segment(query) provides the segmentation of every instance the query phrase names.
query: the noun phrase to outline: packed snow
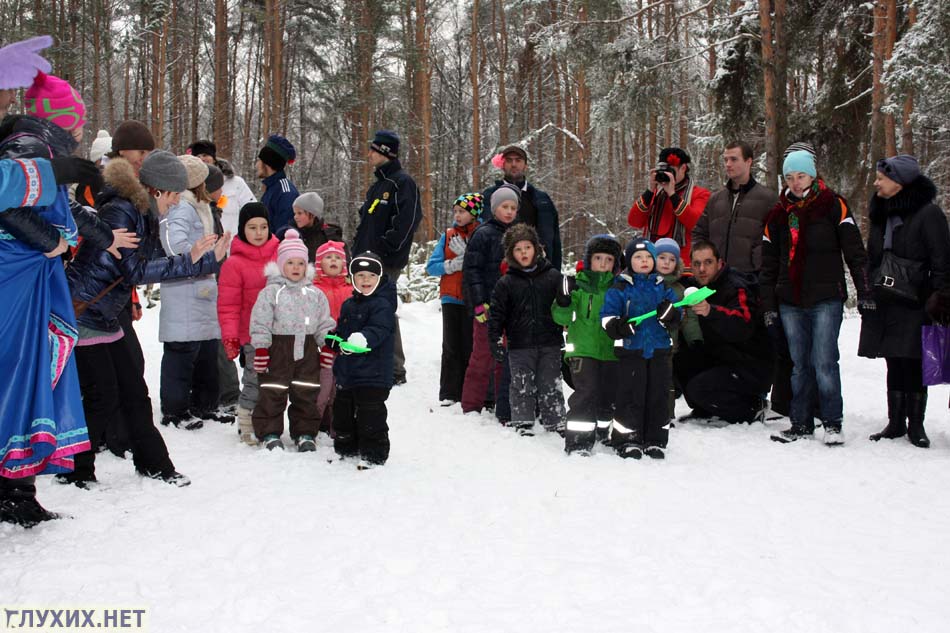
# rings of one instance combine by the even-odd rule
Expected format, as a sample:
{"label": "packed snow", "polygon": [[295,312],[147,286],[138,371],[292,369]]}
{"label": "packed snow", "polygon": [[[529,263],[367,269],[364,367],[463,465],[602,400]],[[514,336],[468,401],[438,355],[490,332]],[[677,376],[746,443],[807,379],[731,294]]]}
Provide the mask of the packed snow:
{"label": "packed snow", "polygon": [[[404,304],[400,309],[410,383],[394,389],[389,401],[392,453],[386,467],[358,472],[353,461],[337,461],[328,438],[321,434],[317,453],[296,454],[285,434],[286,451],[270,452],[240,444],[234,426],[213,423],[198,431],[161,428],[177,468],[194,481],[183,489],[136,476],[131,463],[105,453],[96,462],[100,486],[88,492],[40,478],[38,499],[48,508],[71,517],[30,529],[0,525],[0,604],[9,608],[147,608],[150,631],[267,632],[302,630],[370,633],[378,631],[423,632],[800,631],[804,632],[945,631],[950,617],[950,433],[947,386],[931,389],[927,427],[933,446],[923,451],[905,441],[867,441],[885,423],[884,362],[856,358],[859,319],[845,319],[841,336],[846,445],[832,448],[812,440],[784,446],[768,440],[787,420],[722,428],[680,423],[671,433],[666,461],[624,461],[600,447],[592,457],[565,456],[562,439],[549,433],[527,438],[499,426],[489,414],[463,416],[458,407],[439,408],[438,387],[441,321],[438,302]],[[137,324],[157,420],[161,347],[157,340],[158,308]]]}

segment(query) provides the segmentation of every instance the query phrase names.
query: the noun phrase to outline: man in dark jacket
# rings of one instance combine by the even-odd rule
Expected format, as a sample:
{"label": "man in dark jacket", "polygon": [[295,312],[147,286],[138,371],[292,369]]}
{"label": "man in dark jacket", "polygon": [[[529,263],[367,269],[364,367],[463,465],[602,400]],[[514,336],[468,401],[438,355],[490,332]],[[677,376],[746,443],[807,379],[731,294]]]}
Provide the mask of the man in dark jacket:
{"label": "man in dark jacket", "polygon": [[[359,223],[351,252],[357,253],[372,251],[380,256],[386,276],[395,286],[408,260],[413,236],[422,218],[421,203],[416,183],[402,167],[398,157],[400,140],[397,133],[387,130],[378,130],[369,145],[368,161],[374,168],[375,181],[367,191],[365,200],[359,211]],[[397,316],[394,346],[395,352],[394,385],[406,383],[405,359]]]}
{"label": "man in dark jacket", "polygon": [[766,216],[778,200],[777,194],[756,182],[751,172],[753,157],[752,149],[747,143],[740,141],[727,144],[723,154],[723,161],[728,180],[724,188],[713,194],[692,232],[693,241],[707,241],[715,244],[722,254],[722,258],[733,269],[741,272],[757,274],[761,266],[761,238]]}
{"label": "man in dark jacket", "polygon": [[752,275],[735,270],[724,262],[717,247],[709,241],[695,241],[692,246],[692,270],[699,285],[713,289],[717,292],[704,301],[690,308],[698,316],[703,335],[703,344],[680,349],[674,359],[676,377],[688,402],[699,416],[714,416],[731,423],[756,421],[763,407],[763,396],[771,386],[772,361],[770,347],[759,307],[757,283]]}
{"label": "man in dark jacket", "polygon": [[483,192],[483,198],[489,205],[487,217],[492,217],[492,212],[490,204],[491,196],[502,184],[509,183],[521,190],[521,200],[516,222],[524,222],[535,228],[544,249],[544,256],[559,272],[562,264],[562,249],[557,208],[547,193],[537,188],[526,180],[528,157],[525,149],[513,144],[502,151],[504,176],[503,180],[498,180]]}
{"label": "man in dark jacket", "polygon": [[265,191],[260,200],[268,208],[271,231],[275,232],[288,225],[293,217],[293,204],[299,195],[297,188],[287,177],[284,170],[287,164],[293,164],[297,154],[294,147],[284,136],[274,134],[269,137],[267,143],[259,152],[256,167],[257,176],[261,179]]}

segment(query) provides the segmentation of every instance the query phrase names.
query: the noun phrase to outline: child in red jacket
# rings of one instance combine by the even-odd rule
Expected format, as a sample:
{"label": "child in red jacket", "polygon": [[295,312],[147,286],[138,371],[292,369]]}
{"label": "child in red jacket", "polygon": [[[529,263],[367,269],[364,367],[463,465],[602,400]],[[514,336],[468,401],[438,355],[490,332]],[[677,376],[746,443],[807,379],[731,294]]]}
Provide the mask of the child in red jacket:
{"label": "child in red jacket", "polygon": [[237,415],[241,440],[250,445],[256,445],[251,416],[258,399],[258,375],[253,369],[254,350],[250,343],[250,316],[259,293],[266,285],[264,269],[268,262],[276,261],[278,242],[269,229],[267,208],[262,203],[252,202],[244,205],[240,212],[237,239],[232,241],[230,255],[222,266],[218,282],[218,316],[224,348],[229,359],[233,361],[244,350],[242,389],[238,404]]}
{"label": "child in red jacket", "polygon": [[[352,286],[347,282],[345,246],[343,242],[329,241],[318,247],[315,255],[316,273],[313,284],[324,293],[329,301],[331,317],[338,322],[342,305],[353,293]],[[323,347],[321,351],[320,389],[317,400],[318,415],[321,422],[320,430],[332,435],[332,413],[335,390],[335,382],[333,374],[333,365],[336,354],[329,347]]]}

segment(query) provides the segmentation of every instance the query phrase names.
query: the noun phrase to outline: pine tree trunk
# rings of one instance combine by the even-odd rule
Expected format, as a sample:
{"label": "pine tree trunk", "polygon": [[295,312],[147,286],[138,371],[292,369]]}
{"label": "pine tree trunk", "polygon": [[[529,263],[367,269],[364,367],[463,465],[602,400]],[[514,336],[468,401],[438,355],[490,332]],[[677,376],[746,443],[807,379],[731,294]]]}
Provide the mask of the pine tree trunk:
{"label": "pine tree trunk", "polygon": [[430,140],[431,112],[429,44],[428,9],[426,0],[415,0],[415,40],[417,61],[414,81],[418,97],[418,111],[420,126],[417,142],[421,160],[421,174],[417,174],[417,181],[420,185],[422,212],[423,238],[426,242],[434,239],[433,205],[432,190]]}
{"label": "pine tree trunk", "polygon": [[772,9],[770,0],[759,0],[759,13],[761,32],[761,41],[764,82],[764,103],[766,130],[766,174],[768,188],[774,187],[781,169],[778,165],[780,157],[778,142],[777,122],[775,53],[773,45],[773,32]]}
{"label": "pine tree trunk", "polygon": [[[901,152],[914,155],[914,136],[912,126],[912,117],[914,105],[914,90],[910,89],[905,99],[903,108],[902,123]],[[917,15],[917,9],[915,5],[911,5],[908,11],[908,29],[916,23]]]}
{"label": "pine tree trunk", "polygon": [[470,51],[470,77],[472,97],[472,168],[471,181],[475,189],[479,189],[481,180],[480,167],[480,108],[478,71],[480,44],[478,25],[479,5],[479,0],[473,0],[471,16]]}
{"label": "pine tree trunk", "polygon": [[214,70],[215,74],[214,85],[214,101],[212,121],[212,136],[218,151],[222,156],[231,157],[232,137],[230,125],[229,85],[228,42],[228,11],[227,0],[215,0]]}
{"label": "pine tree trunk", "polygon": [[495,42],[499,57],[499,66],[502,71],[497,75],[498,95],[499,141],[502,146],[508,144],[509,126],[509,120],[506,90],[506,81],[508,62],[507,36],[504,0],[493,0],[493,31],[495,35]]}
{"label": "pine tree trunk", "polygon": [[[896,0],[886,0],[886,26],[884,48],[884,63],[892,57],[893,51],[897,36],[897,27],[898,25]],[[884,120],[885,156],[895,156],[897,153],[896,140],[896,122],[893,114],[886,114]]]}

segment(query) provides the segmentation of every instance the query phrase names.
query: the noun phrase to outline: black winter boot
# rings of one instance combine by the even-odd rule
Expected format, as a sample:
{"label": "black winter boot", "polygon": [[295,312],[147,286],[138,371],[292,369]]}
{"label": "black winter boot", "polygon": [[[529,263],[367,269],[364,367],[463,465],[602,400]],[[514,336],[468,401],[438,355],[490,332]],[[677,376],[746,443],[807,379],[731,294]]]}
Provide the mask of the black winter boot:
{"label": "black winter boot", "polygon": [[0,521],[20,525],[26,528],[30,528],[42,522],[61,518],[56,514],[45,510],[36,499],[35,477],[31,477],[15,480],[0,477]]}
{"label": "black winter boot", "polygon": [[924,427],[924,422],[927,400],[927,392],[920,392],[914,393],[905,393],[908,424],[907,434],[910,442],[916,446],[923,448],[930,448],[930,441],[926,434]]}
{"label": "black winter boot", "polygon": [[812,438],[814,435],[814,425],[799,424],[793,423],[789,429],[782,431],[777,434],[771,435],[771,440],[782,443],[790,443],[805,438]]}
{"label": "black winter boot", "polygon": [[903,437],[907,432],[906,420],[907,418],[906,398],[907,394],[901,391],[887,391],[888,417],[888,423],[884,429],[879,432],[870,435],[869,439],[873,441],[878,441],[881,439],[892,439]]}

